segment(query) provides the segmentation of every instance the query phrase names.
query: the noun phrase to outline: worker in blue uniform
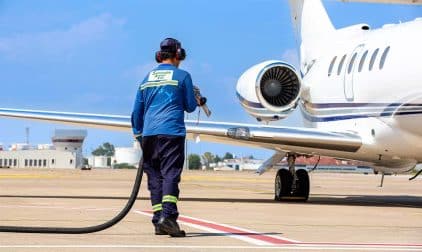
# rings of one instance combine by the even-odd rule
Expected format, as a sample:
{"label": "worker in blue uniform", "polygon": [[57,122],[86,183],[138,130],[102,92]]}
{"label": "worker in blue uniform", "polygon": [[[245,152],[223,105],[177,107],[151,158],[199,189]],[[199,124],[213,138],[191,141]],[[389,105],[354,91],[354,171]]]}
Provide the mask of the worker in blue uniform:
{"label": "worker in blue uniform", "polygon": [[185,232],[181,230],[177,222],[178,214],[177,203],[179,196],[179,184],[185,157],[184,153],[186,132],[184,120],[184,112],[192,113],[198,106],[204,105],[206,101],[205,97],[196,96],[198,89],[192,85],[191,75],[187,72],[178,68],[180,64],[186,57],[186,53],[177,39],[167,38],[160,43],[160,51],[156,52],[156,60],[159,64],[154,70],[150,71],[139,86],[131,119],[134,136],[141,144],[143,152],[143,168],[148,177],[148,188],[150,192],[153,214],[152,222],[155,227],[155,235],[169,235],[173,237],[185,237]]}

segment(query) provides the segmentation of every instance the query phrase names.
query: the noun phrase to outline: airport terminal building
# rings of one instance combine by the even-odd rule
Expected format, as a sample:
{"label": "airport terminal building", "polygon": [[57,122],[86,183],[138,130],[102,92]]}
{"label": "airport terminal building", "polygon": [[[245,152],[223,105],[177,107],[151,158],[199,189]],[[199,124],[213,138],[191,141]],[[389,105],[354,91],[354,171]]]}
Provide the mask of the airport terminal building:
{"label": "airport terminal building", "polygon": [[87,134],[86,130],[55,130],[54,135],[52,138],[52,144],[41,144],[37,146],[32,146],[28,144],[13,144],[9,150],[6,150],[2,147],[0,151],[0,168],[74,168],[81,168],[83,165],[83,159],[82,150],[83,142]]}

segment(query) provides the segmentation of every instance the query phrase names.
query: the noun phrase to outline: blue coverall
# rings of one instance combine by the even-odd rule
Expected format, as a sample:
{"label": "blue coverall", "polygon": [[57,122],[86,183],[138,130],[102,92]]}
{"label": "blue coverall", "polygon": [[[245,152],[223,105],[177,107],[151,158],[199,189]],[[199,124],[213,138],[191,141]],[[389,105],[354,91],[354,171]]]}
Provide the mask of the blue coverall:
{"label": "blue coverall", "polygon": [[184,111],[191,113],[196,109],[197,105],[193,89],[192,79],[189,73],[170,64],[161,64],[148,74],[139,86],[131,119],[134,136],[137,137],[142,136],[143,162],[143,167],[145,172],[148,176],[148,188],[151,194],[152,209],[154,213],[152,221],[155,225],[161,216],[168,218],[178,218],[177,203],[179,195],[179,190],[178,186],[184,162],[184,144],[186,133],[184,118]]}

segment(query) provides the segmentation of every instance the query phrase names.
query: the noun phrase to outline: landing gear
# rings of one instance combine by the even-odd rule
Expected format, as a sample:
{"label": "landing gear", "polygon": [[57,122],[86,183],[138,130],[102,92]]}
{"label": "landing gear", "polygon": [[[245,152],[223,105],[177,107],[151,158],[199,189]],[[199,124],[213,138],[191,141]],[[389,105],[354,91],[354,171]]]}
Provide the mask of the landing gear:
{"label": "landing gear", "polygon": [[289,154],[287,159],[289,167],[289,170],[283,169],[278,170],[275,180],[275,201],[307,201],[309,197],[310,185],[308,173],[306,170],[301,169],[296,171],[295,167],[295,163],[296,155]]}

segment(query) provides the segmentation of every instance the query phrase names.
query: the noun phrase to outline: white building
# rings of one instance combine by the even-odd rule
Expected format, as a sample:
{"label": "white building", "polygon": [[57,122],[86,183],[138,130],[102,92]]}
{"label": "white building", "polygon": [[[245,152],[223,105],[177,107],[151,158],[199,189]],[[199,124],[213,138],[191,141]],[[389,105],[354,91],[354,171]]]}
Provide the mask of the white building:
{"label": "white building", "polygon": [[[121,164],[126,164],[137,167],[140,159],[142,156],[142,150],[139,145],[138,141],[134,141],[133,147],[115,147],[115,153],[113,157],[99,156],[88,156],[88,162],[89,166],[93,168],[112,168],[114,165]],[[108,163],[109,158],[111,162],[111,167]]]}
{"label": "white building", "polygon": [[263,160],[244,158],[239,158],[237,159],[227,159],[222,162],[219,163],[212,168],[215,170],[240,170],[238,171],[247,170],[257,170],[263,162]]}
{"label": "white building", "polygon": [[77,164],[78,157],[76,153],[69,151],[47,150],[20,150],[16,151],[0,151],[0,167],[19,168],[80,168]]}
{"label": "white building", "polygon": [[123,164],[125,163],[137,167],[141,157],[142,157],[142,151],[137,141],[135,141],[133,145],[133,147],[116,147],[115,150],[115,154],[113,158],[112,159],[112,163],[115,164]]}
{"label": "white building", "polygon": [[0,167],[17,168],[81,168],[83,164],[82,148],[83,142],[87,134],[86,130],[56,130],[52,140],[53,144],[47,144],[39,145],[36,147],[25,144],[12,144],[9,151],[0,151]]}
{"label": "white building", "polygon": [[90,167],[97,168],[110,168],[109,164],[108,166],[108,161],[109,157],[105,156],[91,156],[89,157],[88,158],[88,163]]}

